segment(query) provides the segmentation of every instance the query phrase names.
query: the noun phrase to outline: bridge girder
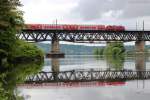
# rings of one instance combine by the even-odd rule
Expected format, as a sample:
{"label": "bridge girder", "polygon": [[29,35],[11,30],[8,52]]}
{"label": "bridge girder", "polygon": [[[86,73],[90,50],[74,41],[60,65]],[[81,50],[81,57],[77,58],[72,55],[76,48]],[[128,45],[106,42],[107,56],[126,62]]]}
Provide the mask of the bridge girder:
{"label": "bridge girder", "polygon": [[54,35],[57,35],[59,41],[67,41],[71,42],[84,41],[125,41],[123,42],[132,41],[150,41],[150,31],[107,31],[91,30],[24,30],[20,32],[17,35],[18,38],[28,41],[40,42],[43,41],[52,41]]}

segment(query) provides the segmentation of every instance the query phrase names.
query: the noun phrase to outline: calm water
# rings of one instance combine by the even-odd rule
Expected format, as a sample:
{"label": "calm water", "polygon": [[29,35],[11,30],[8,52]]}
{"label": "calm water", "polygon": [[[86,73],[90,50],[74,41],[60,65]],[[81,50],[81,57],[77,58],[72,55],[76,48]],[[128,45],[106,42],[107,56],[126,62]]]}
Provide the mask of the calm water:
{"label": "calm water", "polygon": [[[66,56],[66,58],[60,59],[54,59],[53,58],[54,62],[58,63],[59,69],[59,71],[71,70],[78,69],[88,69],[90,68],[99,69],[114,68],[115,70],[115,67],[134,70],[138,69],[137,66],[141,61],[141,64],[140,64],[143,69],[145,69],[149,70],[150,68],[150,57],[141,57],[141,56],[137,58],[135,57],[125,57],[124,60],[119,59],[121,58],[115,59],[111,58],[107,59],[103,57],[101,58],[96,58],[95,56],[81,55],[76,55],[72,56]],[[52,59],[45,59],[45,64],[43,70],[44,71],[52,71]]]}
{"label": "calm water", "polygon": [[[96,82],[92,83],[86,83],[90,85],[70,85],[72,84],[66,85],[58,85],[31,87],[21,87],[17,88],[21,91],[21,94],[25,96],[27,100],[149,100],[150,96],[150,80],[135,80],[133,81],[126,81],[122,83],[117,83],[116,85],[104,83],[103,85],[97,85],[100,84]],[[45,71],[55,71],[76,70],[97,69],[108,69],[117,70],[121,69],[138,70],[149,70],[150,68],[150,58],[146,57],[127,57],[123,59],[121,58],[111,59],[113,58],[97,58],[93,56],[87,56],[83,55],[85,56],[66,56],[66,58],[62,59],[45,59],[45,62],[44,66],[42,70]]]}

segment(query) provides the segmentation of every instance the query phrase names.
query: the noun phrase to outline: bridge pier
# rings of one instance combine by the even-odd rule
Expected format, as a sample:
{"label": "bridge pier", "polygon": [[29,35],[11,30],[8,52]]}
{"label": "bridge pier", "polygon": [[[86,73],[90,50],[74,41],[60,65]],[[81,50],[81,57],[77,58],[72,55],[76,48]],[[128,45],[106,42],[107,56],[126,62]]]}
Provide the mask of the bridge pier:
{"label": "bridge pier", "polygon": [[58,81],[58,76],[60,69],[60,65],[59,67],[60,63],[59,65],[59,59],[57,58],[52,58],[51,61],[51,69],[53,73],[52,74],[55,81]]}
{"label": "bridge pier", "polygon": [[145,41],[136,41],[135,43],[135,47],[136,53],[144,53],[145,47]]}
{"label": "bridge pier", "polygon": [[60,67],[59,69],[60,64],[59,63],[59,59],[57,58],[52,58],[51,61],[51,68],[52,72],[59,72],[60,70],[59,71]]}
{"label": "bridge pier", "polygon": [[145,55],[143,54],[136,54],[135,59],[135,66],[137,71],[143,71],[147,69],[144,67],[146,67],[145,64]]}
{"label": "bridge pier", "polygon": [[64,56],[65,54],[60,52],[60,49],[59,40],[57,36],[57,34],[54,34],[52,38],[51,45],[51,52],[46,55],[47,58],[64,58]]}
{"label": "bridge pier", "polygon": [[137,75],[139,79],[143,79],[143,78],[145,75],[146,74],[141,71],[146,71],[145,58],[145,57],[144,53],[137,53],[135,57],[135,67],[137,72],[138,70]]}
{"label": "bridge pier", "polygon": [[138,41],[135,42],[135,53],[136,51],[135,58],[135,64],[136,70],[139,72],[137,74],[138,78],[142,79],[145,75],[146,74],[141,72],[141,71],[145,71],[146,70],[145,66],[146,68],[145,63],[145,41],[143,41],[143,33],[139,33],[137,39],[138,37]]}

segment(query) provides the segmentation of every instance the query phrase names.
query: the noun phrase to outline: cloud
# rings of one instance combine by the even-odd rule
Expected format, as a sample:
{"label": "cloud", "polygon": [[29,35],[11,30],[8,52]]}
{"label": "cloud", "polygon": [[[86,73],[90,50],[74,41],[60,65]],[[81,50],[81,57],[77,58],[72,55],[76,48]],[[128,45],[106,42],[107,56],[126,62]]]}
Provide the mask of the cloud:
{"label": "cloud", "polygon": [[[116,10],[114,9],[121,10],[122,11],[122,15],[119,16],[122,18],[135,18],[139,17],[148,16],[150,15],[149,9],[150,5],[150,0],[125,0],[122,2],[119,1],[121,0],[114,0],[114,8],[112,9]],[[125,5],[119,8],[121,9],[117,9],[117,8],[119,5],[123,5],[123,4]]]}
{"label": "cloud", "polygon": [[109,2],[111,1],[105,0],[80,0],[78,3],[78,5],[74,10],[72,13],[74,13],[78,14],[82,17],[83,17],[84,20],[90,20],[100,18],[105,11],[106,13],[109,9]]}
{"label": "cloud", "polygon": [[64,21],[65,17],[76,4],[74,1],[75,0],[21,0],[22,4],[24,5],[23,8],[22,8],[25,13],[24,14],[24,18],[26,23],[54,23],[54,20],[58,19],[60,21]]}
{"label": "cloud", "polygon": [[58,24],[101,24],[110,25],[108,24],[114,25],[112,24],[119,25],[123,25],[127,27],[129,29],[136,29],[135,26],[136,21],[139,21],[139,29],[143,28],[142,27],[142,21],[145,20],[145,29],[150,29],[150,23],[149,25],[150,19],[150,13],[149,9],[150,5],[150,0],[21,0],[22,4],[24,5],[21,9],[25,12],[24,15],[25,23],[38,23],[43,24],[41,23],[48,24],[53,24],[56,19],[58,20]]}
{"label": "cloud", "polygon": [[111,18],[111,17],[116,18],[124,18],[122,19],[131,18],[135,18],[139,17],[148,16],[150,15],[149,6],[150,8],[150,0],[81,0],[78,2],[78,6],[75,8],[73,13],[75,13],[79,15],[84,19],[82,20],[93,20],[98,19],[106,16],[104,16],[104,15],[110,12],[112,13],[108,16]]}

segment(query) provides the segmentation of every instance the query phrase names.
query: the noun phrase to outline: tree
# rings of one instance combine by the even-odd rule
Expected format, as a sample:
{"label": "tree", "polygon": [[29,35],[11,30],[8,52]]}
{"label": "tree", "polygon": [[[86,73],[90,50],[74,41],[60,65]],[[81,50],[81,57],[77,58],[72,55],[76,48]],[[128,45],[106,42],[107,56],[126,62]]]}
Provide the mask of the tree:
{"label": "tree", "polygon": [[25,64],[19,63],[15,64],[15,67],[11,67],[10,66],[9,71],[5,72],[1,72],[0,75],[0,100],[24,100],[24,98],[23,97],[18,95],[18,91],[16,87],[16,83],[17,84],[23,83],[27,76],[36,74],[41,70],[43,65],[43,61],[35,61],[37,62],[23,63]]}
{"label": "tree", "polygon": [[115,68],[113,69],[119,70],[123,68],[124,61],[125,47],[123,46],[123,42],[113,42],[109,43],[107,47],[106,47],[104,51],[106,51],[104,53],[107,61],[109,65],[110,68]]}
{"label": "tree", "polygon": [[116,70],[121,70],[123,68],[124,60],[125,59],[124,56],[118,56],[120,55],[116,56],[113,56],[108,55],[104,56],[106,57],[107,64],[109,65],[109,68],[112,68]]}
{"label": "tree", "polygon": [[23,24],[24,22],[22,17],[23,13],[17,8],[21,6],[21,5],[19,1],[20,0],[0,0],[0,62],[2,62],[2,59],[7,58],[12,56],[13,49],[15,48],[16,40],[17,42],[16,34],[23,26]]}
{"label": "tree", "polygon": [[[24,22],[22,17],[23,13],[17,8],[21,6],[19,0],[0,0],[0,100],[23,100],[23,97],[18,96],[17,94],[18,93],[14,91],[16,88],[16,84],[24,81],[27,75],[33,74],[31,73],[33,72],[37,72],[42,69],[41,68],[42,64],[38,61],[39,62],[34,62],[34,64],[30,65],[27,63],[29,65],[22,66],[24,65],[15,65],[13,62],[12,64],[10,59],[16,56],[28,55],[30,57],[34,55],[38,55],[43,56],[43,53],[37,48],[35,46],[20,40],[16,38],[16,33],[22,29],[23,25]],[[40,68],[39,66],[40,64]]]}
{"label": "tree", "polygon": [[116,56],[124,55],[125,51],[125,49],[122,42],[111,42],[113,43],[109,43],[107,47],[105,48],[104,53],[105,55],[109,55]]}

